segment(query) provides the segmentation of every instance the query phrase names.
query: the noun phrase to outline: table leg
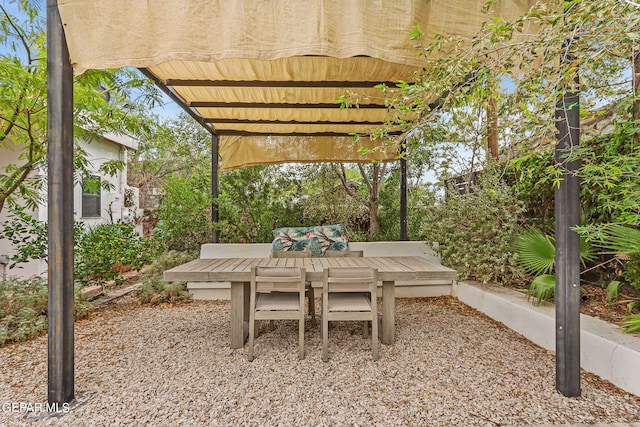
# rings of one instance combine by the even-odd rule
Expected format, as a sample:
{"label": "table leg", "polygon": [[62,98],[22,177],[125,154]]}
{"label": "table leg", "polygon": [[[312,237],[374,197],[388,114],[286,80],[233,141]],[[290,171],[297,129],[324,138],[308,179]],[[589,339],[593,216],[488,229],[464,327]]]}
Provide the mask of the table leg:
{"label": "table leg", "polygon": [[230,334],[230,346],[234,349],[241,348],[244,346],[245,338],[245,331],[248,321],[245,325],[245,318],[248,318],[249,312],[248,308],[249,298],[249,292],[245,283],[243,282],[231,282],[231,311]]}
{"label": "table leg", "polygon": [[250,310],[250,283],[245,281],[244,286],[244,303],[243,326],[243,340],[245,343],[248,339],[249,326]]}
{"label": "table leg", "polygon": [[394,281],[382,281],[382,333],[381,342],[385,344],[393,344],[395,340],[395,285]]}

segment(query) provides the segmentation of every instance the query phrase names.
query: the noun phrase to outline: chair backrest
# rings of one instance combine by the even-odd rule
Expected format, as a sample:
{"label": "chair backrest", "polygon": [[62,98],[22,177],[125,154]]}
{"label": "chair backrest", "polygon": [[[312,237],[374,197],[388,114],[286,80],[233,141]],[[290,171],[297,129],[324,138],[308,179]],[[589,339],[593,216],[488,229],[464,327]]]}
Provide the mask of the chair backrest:
{"label": "chair backrest", "polygon": [[251,281],[257,292],[305,292],[306,270],[300,267],[265,267],[255,266],[251,268]]}
{"label": "chair backrest", "polygon": [[323,287],[329,292],[369,292],[373,294],[377,291],[377,269],[369,267],[332,267],[324,269],[324,280]]}
{"label": "chair backrest", "polygon": [[289,250],[275,251],[273,253],[273,258],[307,258],[311,257],[311,253],[309,249],[305,248],[304,250],[300,251],[293,251]]}
{"label": "chair backrest", "polygon": [[363,257],[363,250],[356,250],[352,251],[350,250],[346,251],[334,250],[327,250],[325,253],[325,257]]}

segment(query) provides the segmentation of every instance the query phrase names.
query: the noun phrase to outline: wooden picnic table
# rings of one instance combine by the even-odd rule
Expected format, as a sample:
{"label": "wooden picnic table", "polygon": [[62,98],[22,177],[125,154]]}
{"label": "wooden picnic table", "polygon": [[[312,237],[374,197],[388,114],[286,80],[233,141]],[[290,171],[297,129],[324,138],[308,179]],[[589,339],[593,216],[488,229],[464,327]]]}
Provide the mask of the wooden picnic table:
{"label": "wooden picnic table", "polygon": [[402,281],[445,279],[454,282],[457,278],[457,273],[453,270],[422,257],[414,256],[391,256],[387,257],[326,257],[298,258],[236,258],[198,259],[165,271],[164,276],[165,281],[211,282],[231,282],[231,348],[243,348],[248,331],[248,313],[250,270],[252,266],[300,266],[306,269],[307,280],[311,281],[314,287],[322,287],[323,273],[324,268],[333,267],[373,267],[378,269],[378,278],[382,286],[382,332],[381,341],[386,344],[392,344],[395,340],[395,281]]}

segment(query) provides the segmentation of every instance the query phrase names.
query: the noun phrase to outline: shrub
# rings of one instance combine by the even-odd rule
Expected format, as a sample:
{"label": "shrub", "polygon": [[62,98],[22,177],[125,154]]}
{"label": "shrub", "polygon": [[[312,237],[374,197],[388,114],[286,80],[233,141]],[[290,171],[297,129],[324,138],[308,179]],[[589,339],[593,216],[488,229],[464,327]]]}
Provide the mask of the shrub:
{"label": "shrub", "polygon": [[[10,342],[17,342],[26,340],[41,334],[47,330],[48,285],[46,280],[41,277],[36,276],[25,280],[12,279],[0,282],[0,346]],[[78,292],[80,287],[75,286],[75,319],[87,317],[93,306],[86,298]]]}
{"label": "shrub", "polygon": [[[15,252],[10,258],[9,268],[13,268],[17,265],[32,260],[37,260],[42,259],[46,261],[48,256],[48,226],[47,222],[38,220],[28,213],[25,208],[15,205],[10,205],[8,209],[9,213],[7,220],[5,220],[0,228],[0,239],[5,239],[10,242]],[[74,232],[77,240],[84,232],[82,222],[74,221]]]}
{"label": "shrub", "polygon": [[83,281],[96,281],[100,282],[112,280],[118,277],[122,269],[130,266],[139,270],[144,264],[149,262],[154,255],[151,241],[142,239],[135,230],[133,224],[115,223],[117,224],[101,224],[89,229],[78,238],[75,252],[76,262],[76,277]]}
{"label": "shrub", "polygon": [[[580,195],[583,225],[596,227],[601,224],[616,223],[634,224],[640,221],[640,210],[637,205],[640,198],[640,179],[637,172],[640,168],[639,144],[635,136],[640,130],[635,122],[628,120],[613,121],[615,127],[613,132],[592,138],[585,138],[580,145],[572,148],[567,160],[580,160],[580,166],[578,171],[581,181]],[[562,171],[555,162],[553,148],[532,152],[522,157],[512,160],[504,175],[505,180],[514,188],[514,195],[525,203],[527,218],[545,232],[553,232],[555,219],[554,208],[554,190]]]}
{"label": "shrub", "polygon": [[586,235],[591,238],[595,245],[605,250],[605,254],[612,255],[623,264],[622,275],[633,288],[640,291],[640,228],[632,225],[608,224],[597,228],[580,227],[576,230],[582,235]]}
{"label": "shrub", "polygon": [[621,323],[621,325],[625,330],[626,333],[634,333],[640,331],[640,314],[631,314],[626,316]]}
{"label": "shrub", "polygon": [[192,177],[188,178],[178,177],[169,177],[163,186],[164,198],[157,212],[158,221],[154,234],[164,247],[169,250],[186,251],[193,251],[198,250],[201,244],[207,242],[211,235],[211,191],[209,182],[203,177]]}
{"label": "shrub", "polygon": [[[324,196],[324,187],[317,185],[313,175],[302,184],[303,180],[296,171],[283,169],[277,165],[249,167],[227,172],[220,177],[220,196],[217,201],[221,220],[216,226],[221,232],[221,237],[227,242],[270,242],[273,238],[273,229],[284,226],[304,226],[318,224],[327,212],[328,207]],[[338,211],[342,213],[341,203],[335,202],[330,212]],[[309,169],[303,169],[303,173],[309,173]]]}
{"label": "shrub", "polygon": [[196,253],[184,252],[171,251],[161,255],[157,259],[142,276],[142,285],[138,291],[138,297],[141,303],[146,304],[155,304],[190,299],[191,297],[186,287],[186,282],[165,282],[162,277],[165,270],[190,261],[198,257]]}
{"label": "shrub", "polygon": [[553,232],[555,222],[554,199],[554,183],[559,173],[555,163],[553,150],[546,149],[541,151],[535,151],[519,158],[513,159],[505,169],[503,179],[512,189],[513,198],[522,201],[525,209],[524,216],[527,222],[547,233]]}
{"label": "shrub", "polygon": [[428,242],[436,242],[438,246],[436,250],[441,256],[443,264],[455,269],[461,278],[473,278],[484,283],[490,282],[504,284],[517,278],[517,271],[513,265],[514,253],[512,247],[513,237],[521,231],[520,218],[524,210],[522,202],[515,200],[509,188],[501,182],[496,172],[485,170],[478,185],[464,195],[451,190],[446,198],[426,208],[421,234],[423,239]]}

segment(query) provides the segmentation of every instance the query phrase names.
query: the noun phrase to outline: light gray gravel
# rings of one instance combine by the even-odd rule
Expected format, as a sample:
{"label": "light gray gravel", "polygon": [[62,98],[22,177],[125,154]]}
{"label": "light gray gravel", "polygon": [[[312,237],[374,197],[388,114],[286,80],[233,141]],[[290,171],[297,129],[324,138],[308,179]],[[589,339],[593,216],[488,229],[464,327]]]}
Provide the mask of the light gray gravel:
{"label": "light gray gravel", "polygon": [[[391,346],[381,345],[380,360],[372,363],[369,343],[361,337],[360,326],[354,323],[336,323],[330,330],[330,362],[322,363],[319,329],[310,329],[305,336],[306,360],[297,360],[297,327],[295,322],[277,322],[273,330],[267,321],[261,327],[262,334],[256,341],[255,362],[246,362],[246,349],[232,350],[228,347],[229,302],[195,302],[174,307],[140,307],[130,295],[99,309],[89,320],[78,322],[76,329],[76,393],[87,401],[62,417],[28,421],[23,413],[0,410],[0,425],[128,426],[133,425],[172,426],[280,425],[285,426],[476,426],[634,422],[640,421],[640,400],[589,374],[583,374],[581,398],[566,398],[555,391],[553,355],[524,339],[508,329],[451,298],[397,299],[396,343]],[[44,402],[47,396],[46,336],[0,349],[0,405],[15,402]]]}

